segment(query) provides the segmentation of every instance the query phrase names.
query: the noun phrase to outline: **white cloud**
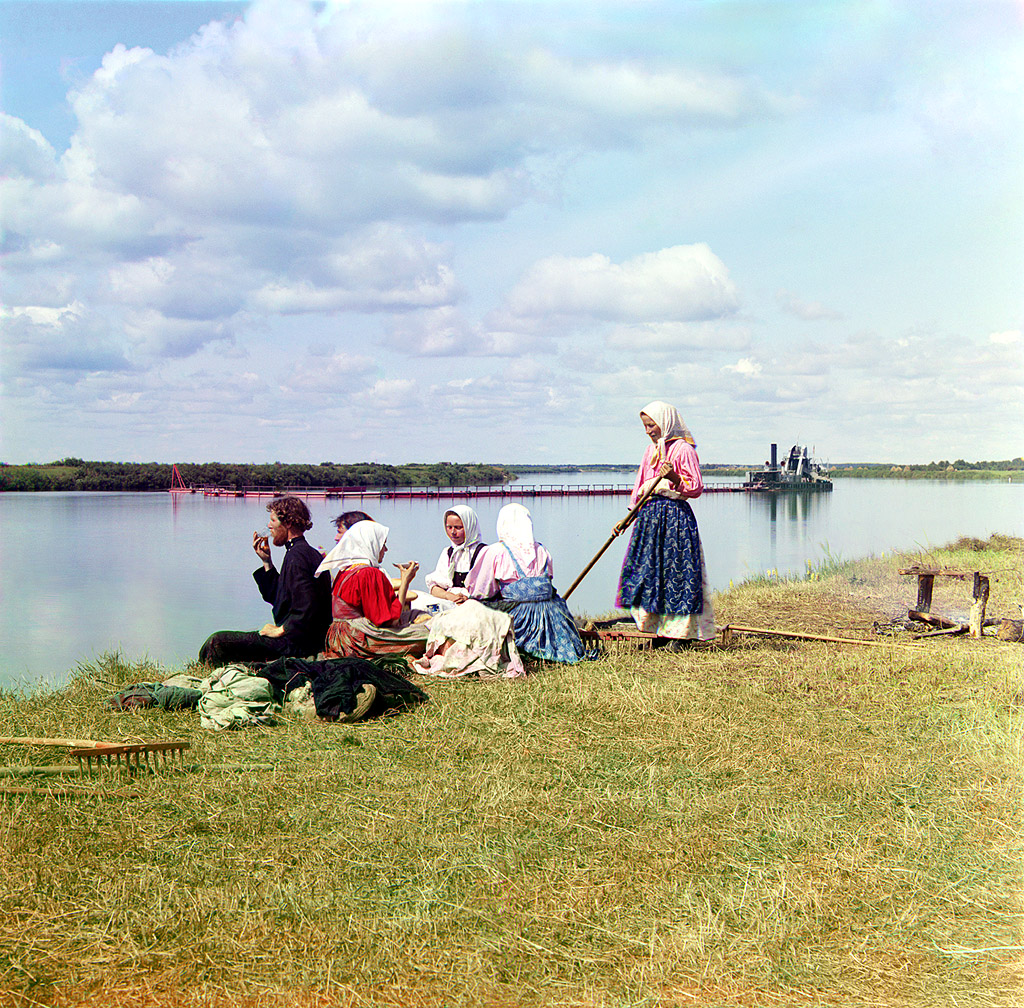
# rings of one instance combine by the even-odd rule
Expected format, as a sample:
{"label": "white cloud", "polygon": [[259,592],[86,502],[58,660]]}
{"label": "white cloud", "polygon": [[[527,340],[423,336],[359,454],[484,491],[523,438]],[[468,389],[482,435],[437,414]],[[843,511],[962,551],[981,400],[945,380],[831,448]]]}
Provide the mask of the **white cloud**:
{"label": "white cloud", "polygon": [[403,378],[384,378],[353,396],[353,401],[364,409],[373,411],[379,414],[395,416],[420,411],[426,401],[425,390],[412,380]]}
{"label": "white cloud", "polygon": [[732,122],[755,115],[770,113],[783,101],[756,91],[734,76],[705,74],[675,69],[657,70],[634,64],[599,62],[581,65],[570,63],[542,50],[534,50],[524,59],[526,84],[536,100],[543,100],[563,109],[566,118],[590,119],[589,129],[634,131],[645,123],[664,122],[674,125]]}
{"label": "white cloud", "polygon": [[453,307],[444,307],[395,317],[384,340],[385,345],[413,357],[506,357],[532,350],[545,350],[544,342],[527,333],[493,330],[480,323],[473,323],[459,310]]}
{"label": "white cloud", "polygon": [[321,356],[310,355],[295,365],[281,383],[282,390],[289,394],[308,395],[319,393],[337,398],[345,397],[353,393],[365,391],[369,384],[366,377],[376,373],[378,369],[372,358],[341,351]]}
{"label": "white cloud", "polygon": [[1009,330],[1005,331],[990,333],[989,338],[990,342],[997,345],[1010,345],[1022,342],[1022,334],[1020,330]]}
{"label": "white cloud", "polygon": [[[945,20],[910,14],[857,20],[843,4],[814,19],[775,14],[739,24],[717,4],[561,7],[558,18],[519,18],[513,5],[313,4],[256,0],[240,19],[210,24],[172,49],[116,47],[69,95],[75,134],[62,154],[46,138],[44,102],[59,106],[64,93],[40,95],[39,120],[2,118],[4,270],[4,437],[22,457],[93,456],[206,454],[240,457],[334,457],[335,447],[388,459],[451,454],[450,417],[459,417],[467,455],[561,451],[564,458],[632,456],[637,409],[655,396],[678,404],[705,448],[774,438],[816,435],[864,456],[887,453],[879,434],[896,429],[906,454],[948,428],[939,406],[956,402],[957,432],[991,458],[1021,429],[1019,280],[1010,267],[1019,231],[1019,52],[1001,5],[968,5]],[[810,322],[819,342],[798,340],[788,315]],[[945,279],[979,262],[961,285]]]}
{"label": "white cloud", "polygon": [[508,307],[513,315],[532,316],[564,315],[634,323],[702,320],[733,314],[738,306],[737,292],[725,266],[704,243],[690,246],[677,246],[643,254],[618,265],[599,252],[583,258],[556,256],[541,260],[532,266],[507,297]]}
{"label": "white cloud", "polygon": [[252,309],[273,313],[356,311],[402,311],[451,304],[461,294],[452,270],[445,260],[447,249],[395,226],[377,225],[322,243],[311,242],[313,248],[306,253],[300,250],[250,297]]}
{"label": "white cloud", "polygon": [[37,182],[44,182],[54,177],[57,171],[55,150],[39,131],[32,128],[18,118],[0,112],[0,177],[32,179]]}
{"label": "white cloud", "polygon": [[763,368],[760,363],[749,358],[741,358],[734,364],[726,365],[721,369],[726,372],[733,372],[739,375],[747,377],[756,377],[762,374]]}
{"label": "white cloud", "polygon": [[607,345],[612,348],[630,351],[668,352],[684,350],[735,350],[744,349],[750,345],[750,333],[748,329],[707,323],[663,322],[640,325],[617,325],[607,335]]}
{"label": "white cloud", "polygon": [[842,318],[841,314],[817,301],[806,301],[785,290],[780,290],[777,294],[777,302],[783,311],[794,316],[808,321],[829,320],[836,320]]}

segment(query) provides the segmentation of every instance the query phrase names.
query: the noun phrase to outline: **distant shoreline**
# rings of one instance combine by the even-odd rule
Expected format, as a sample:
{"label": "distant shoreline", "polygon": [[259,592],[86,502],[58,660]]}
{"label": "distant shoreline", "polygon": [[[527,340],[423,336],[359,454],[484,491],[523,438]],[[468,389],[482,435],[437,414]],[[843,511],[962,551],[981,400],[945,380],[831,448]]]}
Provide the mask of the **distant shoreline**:
{"label": "distant shoreline", "polygon": [[[520,465],[433,463],[412,463],[396,466],[373,463],[340,464],[327,462],[317,464],[181,463],[176,467],[186,485],[192,487],[215,486],[230,490],[265,486],[279,493],[325,487],[378,489],[400,487],[451,487],[497,485],[536,475],[583,474],[594,472],[636,473],[635,463]],[[68,458],[55,463],[14,465],[0,463],[0,492],[107,491],[153,492],[168,490],[172,484],[171,464],[102,462]],[[834,480],[854,478],[1024,482],[1024,458],[994,462],[937,462],[899,466],[886,463],[837,463],[827,471]],[[705,475],[744,478],[748,471],[760,471],[761,465],[707,463],[702,466]]]}

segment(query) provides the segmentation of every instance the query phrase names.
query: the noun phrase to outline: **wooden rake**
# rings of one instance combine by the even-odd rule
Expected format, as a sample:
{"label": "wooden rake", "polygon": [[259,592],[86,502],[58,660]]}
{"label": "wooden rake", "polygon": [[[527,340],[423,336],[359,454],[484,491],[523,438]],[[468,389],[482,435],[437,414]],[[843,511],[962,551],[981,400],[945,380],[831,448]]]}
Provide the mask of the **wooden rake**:
{"label": "wooden rake", "polygon": [[89,775],[100,770],[122,770],[133,776],[142,771],[156,772],[170,769],[185,770],[184,751],[191,747],[190,742],[179,740],[139,744],[111,744],[103,743],[90,747],[72,749],[70,755],[77,760],[80,774]]}
{"label": "wooden rake", "polygon": [[183,752],[191,747],[190,742],[182,740],[129,744],[102,742],[90,740],[61,738],[15,737],[0,737],[0,744],[7,743],[70,748],[70,754],[77,762],[79,773],[84,775],[105,770],[121,770],[133,776],[143,770],[153,772],[170,769],[185,769]]}

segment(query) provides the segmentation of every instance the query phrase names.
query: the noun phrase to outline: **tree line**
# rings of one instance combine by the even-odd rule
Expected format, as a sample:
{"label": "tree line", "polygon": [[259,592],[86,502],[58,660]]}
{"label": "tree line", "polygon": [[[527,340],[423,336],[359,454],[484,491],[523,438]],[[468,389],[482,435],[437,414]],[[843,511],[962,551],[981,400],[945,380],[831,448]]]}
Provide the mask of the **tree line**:
{"label": "tree line", "polygon": [[992,475],[1024,471],[1024,458],[1018,457],[1010,460],[996,460],[969,462],[963,459],[933,461],[926,464],[893,465],[889,464],[834,464],[828,474],[835,477],[911,478],[986,478]]}
{"label": "tree line", "polygon": [[[177,468],[186,486],[213,486],[237,490],[249,487],[269,488],[280,491],[327,487],[467,486],[500,484],[516,478],[510,470],[496,465],[444,463],[415,463],[397,466],[374,463],[339,464],[331,462],[316,464],[258,464],[210,462],[206,463],[179,463]],[[66,458],[51,463],[22,465],[0,464],[0,491],[167,491],[172,484],[172,465],[160,463],[120,463]]]}

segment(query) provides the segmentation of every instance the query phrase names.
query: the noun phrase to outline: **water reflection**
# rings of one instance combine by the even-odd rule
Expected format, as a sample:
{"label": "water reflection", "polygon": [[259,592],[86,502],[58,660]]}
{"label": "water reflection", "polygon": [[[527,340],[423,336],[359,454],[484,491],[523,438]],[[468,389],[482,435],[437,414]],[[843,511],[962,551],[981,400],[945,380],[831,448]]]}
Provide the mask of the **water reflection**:
{"label": "water reflection", "polygon": [[[805,558],[816,544],[810,542],[810,530],[820,528],[825,519],[832,494],[812,491],[788,491],[784,493],[745,494],[751,529],[756,537],[761,529],[766,528],[767,552],[763,556],[763,566],[770,570],[789,569],[797,559]],[[782,538],[781,561],[779,547],[780,525]]]}
{"label": "water reflection", "polygon": [[[257,563],[251,547],[252,531],[265,525],[267,499],[205,498],[201,495],[0,493],[0,516],[5,532],[0,580],[0,682],[62,675],[78,661],[119,647],[132,658],[147,654],[170,666],[194,656],[202,640],[215,629],[259,627],[268,613],[250,576]],[[897,548],[926,548],[965,534],[985,538],[994,531],[1024,534],[1024,489],[1021,484],[928,481],[852,480],[838,482],[833,493],[707,494],[694,503],[713,589],[769,570],[800,575],[829,554],[850,558]],[[628,497],[527,497],[538,537],[554,555],[556,585],[564,591],[602,545],[626,510]],[[441,517],[451,500],[419,501],[348,497],[343,500],[309,500],[314,526],[307,540],[326,551],[334,542],[332,519],[341,511],[360,507],[391,528],[389,558],[417,560],[429,571],[446,542]],[[611,609],[627,537],[618,537],[571,597],[573,612],[599,614]],[[627,473],[531,476],[532,483],[626,483]],[[493,541],[495,520],[504,500],[469,501],[479,514],[484,540]]]}

